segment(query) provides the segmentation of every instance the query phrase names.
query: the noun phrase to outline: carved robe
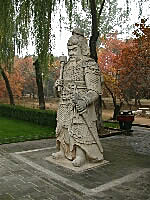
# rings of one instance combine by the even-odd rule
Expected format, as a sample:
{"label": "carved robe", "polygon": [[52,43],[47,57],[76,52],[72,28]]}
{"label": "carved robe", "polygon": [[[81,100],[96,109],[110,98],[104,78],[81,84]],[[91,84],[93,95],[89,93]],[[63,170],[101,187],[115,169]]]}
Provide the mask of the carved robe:
{"label": "carved robe", "polygon": [[[100,72],[98,67],[94,60],[88,57],[77,57],[79,58],[69,60],[67,64],[64,66],[63,75],[63,83],[60,97],[60,101],[58,110],[57,114],[56,145],[59,149],[61,144],[62,145],[65,155],[68,159],[72,160],[75,158],[76,150],[76,146],[78,146],[85,151],[88,160],[98,161],[103,159],[103,150],[101,145],[99,139],[96,126],[96,121],[97,119],[95,111],[94,101],[97,99],[101,92],[100,76]],[[87,103],[87,107],[84,111],[80,113],[76,108],[75,104],[71,101],[74,94],[76,94]]]}

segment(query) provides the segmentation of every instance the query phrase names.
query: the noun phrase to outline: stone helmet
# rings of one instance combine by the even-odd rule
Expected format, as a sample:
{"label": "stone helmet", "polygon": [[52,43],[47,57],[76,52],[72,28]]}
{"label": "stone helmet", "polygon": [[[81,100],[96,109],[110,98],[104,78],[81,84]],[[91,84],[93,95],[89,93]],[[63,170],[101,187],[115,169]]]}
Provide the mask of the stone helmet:
{"label": "stone helmet", "polygon": [[82,29],[76,28],[72,31],[72,35],[69,39],[67,44],[68,48],[69,49],[73,49],[74,47],[74,46],[78,45],[81,49],[82,55],[85,56],[89,55],[89,48],[87,42],[87,40],[84,36],[84,31]]}
{"label": "stone helmet", "polygon": [[84,30],[79,28],[75,28],[72,32],[72,35],[76,34],[77,35],[83,36],[84,38]]}

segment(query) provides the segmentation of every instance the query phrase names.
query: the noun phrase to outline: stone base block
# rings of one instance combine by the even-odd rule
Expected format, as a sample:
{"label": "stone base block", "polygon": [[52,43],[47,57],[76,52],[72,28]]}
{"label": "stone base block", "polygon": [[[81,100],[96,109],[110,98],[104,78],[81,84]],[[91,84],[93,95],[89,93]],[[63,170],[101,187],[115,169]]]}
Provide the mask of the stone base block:
{"label": "stone base block", "polygon": [[81,172],[94,168],[103,166],[109,164],[109,161],[104,160],[100,162],[94,163],[85,163],[83,166],[79,167],[75,167],[72,165],[72,161],[70,161],[67,159],[57,159],[59,160],[52,158],[54,157],[51,156],[47,157],[44,159],[50,162],[59,166],[61,166],[65,168],[69,169],[75,172]]}

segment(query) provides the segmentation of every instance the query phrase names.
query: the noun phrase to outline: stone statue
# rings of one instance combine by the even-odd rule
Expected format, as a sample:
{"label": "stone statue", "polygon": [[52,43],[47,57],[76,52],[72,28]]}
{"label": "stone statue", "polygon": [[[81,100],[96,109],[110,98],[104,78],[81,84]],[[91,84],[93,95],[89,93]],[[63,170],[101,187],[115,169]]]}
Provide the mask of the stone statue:
{"label": "stone statue", "polygon": [[103,149],[99,140],[96,125],[96,116],[94,103],[97,99],[101,93],[101,86],[100,73],[99,68],[95,61],[89,57],[89,50],[87,42],[82,31],[76,28],[72,33],[72,35],[68,41],[68,52],[69,58],[68,62],[66,56],[61,56],[60,59],[61,66],[60,75],[59,79],[56,81],[55,86],[60,96],[60,101],[57,116],[56,141],[56,145],[58,152],[52,154],[53,159],[58,159],[65,158],[72,161],[73,166],[77,167],[81,166],[87,162],[96,162],[103,161]]}

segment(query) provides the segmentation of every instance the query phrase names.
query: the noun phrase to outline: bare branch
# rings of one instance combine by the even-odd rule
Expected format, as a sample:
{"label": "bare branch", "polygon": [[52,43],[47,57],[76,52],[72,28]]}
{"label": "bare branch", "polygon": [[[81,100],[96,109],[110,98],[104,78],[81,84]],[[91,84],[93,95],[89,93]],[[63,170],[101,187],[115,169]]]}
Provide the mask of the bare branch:
{"label": "bare branch", "polygon": [[101,3],[101,7],[98,14],[98,22],[99,20],[101,15],[105,2],[105,0],[103,0],[102,5]]}

